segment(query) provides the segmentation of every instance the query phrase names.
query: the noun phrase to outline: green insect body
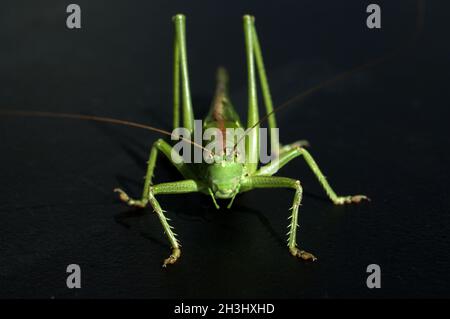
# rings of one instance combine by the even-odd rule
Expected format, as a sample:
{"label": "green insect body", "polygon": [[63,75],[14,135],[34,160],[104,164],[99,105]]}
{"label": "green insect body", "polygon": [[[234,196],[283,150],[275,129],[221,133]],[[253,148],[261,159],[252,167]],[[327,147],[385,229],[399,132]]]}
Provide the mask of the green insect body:
{"label": "green insect body", "polygon": [[[269,128],[276,128],[276,120],[260,47],[254,23],[254,17],[246,14],[243,18],[248,78],[248,113],[246,127],[243,126],[236,111],[233,107],[227,92],[227,75],[225,69],[219,68],[217,79],[217,86],[211,109],[204,122],[204,128],[216,128],[224,132],[227,128],[246,128],[245,147],[245,162],[238,161],[232,156],[231,160],[225,156],[221,160],[210,163],[184,163],[180,158],[174,159],[171,145],[160,138],[151,148],[142,196],[138,199],[133,199],[120,189],[114,189],[120,194],[120,199],[131,206],[142,207],[151,206],[158,217],[171,245],[172,253],[163,263],[164,267],[177,261],[181,256],[180,243],[156,197],[165,194],[178,194],[200,192],[210,196],[218,209],[217,199],[228,199],[230,208],[236,195],[251,190],[261,188],[287,188],[295,191],[288,227],[288,247],[291,254],[301,259],[315,261],[316,257],[298,247],[296,239],[298,223],[298,212],[302,197],[302,187],[299,180],[285,177],[272,176],[282,167],[295,158],[302,156],[324,189],[327,195],[334,204],[356,203],[368,198],[364,195],[348,196],[337,196],[309,152],[304,147],[304,140],[279,147],[278,158],[263,166],[259,166],[259,125],[260,121],[258,109],[256,77],[259,77]],[[192,133],[194,129],[194,114],[190,95],[185,34],[185,16],[178,14],[172,18],[175,28],[174,51],[174,110],[173,127],[177,128],[181,124]],[[158,153],[163,153],[184,178],[179,181],[156,184],[152,182]],[[278,143],[278,136],[270,135],[271,144]],[[180,118],[180,108],[182,113]]]}

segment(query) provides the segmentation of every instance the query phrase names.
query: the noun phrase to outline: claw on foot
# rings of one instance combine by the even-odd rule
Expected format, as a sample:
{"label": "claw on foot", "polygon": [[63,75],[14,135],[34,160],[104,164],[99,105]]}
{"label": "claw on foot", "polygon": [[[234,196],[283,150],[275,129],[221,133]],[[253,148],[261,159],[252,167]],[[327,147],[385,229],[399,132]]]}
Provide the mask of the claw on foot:
{"label": "claw on foot", "polygon": [[116,193],[119,193],[119,197],[121,201],[126,202],[128,202],[130,199],[128,195],[121,189],[117,188],[116,187],[113,191]]}
{"label": "claw on foot", "polygon": [[132,206],[143,208],[146,206],[147,202],[146,200],[135,200],[130,198],[122,189],[118,188],[114,189],[115,194],[116,193],[119,193],[119,197],[121,201],[125,202],[127,205]]}
{"label": "claw on foot", "polygon": [[337,205],[340,205],[354,203],[359,203],[363,201],[363,200],[370,201],[370,200],[371,199],[364,195],[356,195],[352,196],[347,196],[339,197],[333,202]]}
{"label": "claw on foot", "polygon": [[294,248],[290,248],[290,253],[295,257],[297,257],[307,261],[316,261],[317,259],[314,255],[310,253],[299,249],[295,247]]}
{"label": "claw on foot", "polygon": [[179,258],[181,256],[181,252],[179,248],[175,248],[172,250],[172,254],[169,257],[164,260],[162,267],[165,268],[170,264],[174,264]]}

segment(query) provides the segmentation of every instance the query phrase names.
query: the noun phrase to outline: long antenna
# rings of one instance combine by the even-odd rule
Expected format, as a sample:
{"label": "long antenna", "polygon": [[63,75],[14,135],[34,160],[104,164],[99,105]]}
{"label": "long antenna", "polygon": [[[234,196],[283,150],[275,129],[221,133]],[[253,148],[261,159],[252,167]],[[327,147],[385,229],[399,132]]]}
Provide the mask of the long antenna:
{"label": "long antenna", "polygon": [[296,102],[300,101],[306,98],[320,90],[347,78],[354,74],[363,70],[374,66],[388,60],[396,55],[405,48],[401,47],[394,51],[393,51],[386,55],[351,69],[323,82],[322,82],[295,96],[278,106],[264,116],[256,123],[245,131],[243,135],[234,146],[234,149],[250,131],[265,121],[273,114]]}
{"label": "long antenna", "polygon": [[346,72],[340,74],[313,87],[291,98],[282,104],[276,107],[264,116],[256,123],[245,131],[242,137],[238,140],[233,149],[235,150],[237,146],[250,131],[268,119],[271,115],[292,104],[292,103],[300,101],[322,89],[346,78],[355,73],[374,66],[391,58],[417,41],[423,31],[425,18],[425,0],[417,0],[417,6],[416,29],[409,42],[408,40],[405,45],[381,57],[354,68]]}
{"label": "long antenna", "polygon": [[[0,110],[0,115],[22,116],[29,117],[57,118],[74,119],[107,123],[121,125],[125,126],[138,128],[160,133],[165,135],[172,136],[172,133],[166,130],[143,124],[135,122],[113,118],[89,115],[66,113],[49,112],[29,111],[21,110],[23,111],[4,110]],[[205,148],[201,145],[188,139],[183,137],[178,138],[182,140],[202,149],[211,153],[211,151]]]}
{"label": "long antenna", "polygon": [[276,107],[270,112],[261,118],[259,122],[255,124],[251,127],[246,130],[248,131],[252,129],[260,124],[266,120],[273,114],[288,106],[293,103],[304,99],[309,96],[326,87],[330,86],[335,83],[341,81],[354,74],[365,69],[373,66],[383,62],[398,52],[395,51],[390,54],[380,58],[371,61],[340,74],[317,85],[308,89],[308,90],[302,92]]}

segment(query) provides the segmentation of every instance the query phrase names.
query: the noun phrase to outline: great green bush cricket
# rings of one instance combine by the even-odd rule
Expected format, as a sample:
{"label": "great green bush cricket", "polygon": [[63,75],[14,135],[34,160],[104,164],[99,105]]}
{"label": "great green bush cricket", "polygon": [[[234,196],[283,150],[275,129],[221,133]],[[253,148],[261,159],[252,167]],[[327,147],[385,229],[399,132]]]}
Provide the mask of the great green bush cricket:
{"label": "great green bush cricket", "polygon": [[[277,127],[267,78],[253,17],[247,14],[243,18],[248,78],[248,110],[247,125],[248,135],[245,141],[246,160],[244,164],[224,159],[218,163],[208,164],[195,164],[175,163],[171,157],[171,145],[159,138],[153,145],[150,154],[144,186],[141,198],[132,200],[122,189],[114,189],[120,194],[120,199],[131,206],[144,207],[150,204],[156,213],[164,229],[172,248],[172,253],[163,263],[164,267],[177,261],[181,255],[180,244],[155,195],[200,192],[212,197],[215,203],[217,198],[233,200],[237,194],[260,188],[289,188],[295,191],[288,233],[288,247],[291,254],[304,260],[317,260],[314,255],[298,248],[296,240],[296,233],[298,225],[298,212],[302,197],[302,188],[299,180],[290,178],[273,176],[278,169],[297,157],[302,156],[312,170],[328,196],[334,204],[356,203],[368,198],[364,195],[348,196],[338,196],[331,187],[311,155],[298,142],[282,146],[277,160],[265,166],[258,167],[258,134],[259,120],[256,77],[258,72],[270,129]],[[175,28],[174,53],[174,112],[173,125],[176,129],[180,123],[180,106],[182,109],[182,125],[190,131],[194,130],[194,114],[190,95],[185,32],[185,15],[178,14],[172,18]],[[227,94],[225,75],[219,72],[217,87],[210,114],[205,121],[206,127],[244,127],[233,107]],[[157,157],[159,152],[165,155],[183,176],[184,180],[153,185],[152,180]],[[271,143],[278,143],[278,139],[271,136]]]}
{"label": "great green bush cricket", "polygon": [[[243,126],[230,101],[227,91],[227,73],[221,68],[218,73],[218,82],[211,110],[204,122],[206,127],[215,127],[221,129],[231,127],[246,128],[245,148],[246,154],[244,163],[236,161],[237,154],[234,148],[231,158],[225,156],[218,162],[210,164],[205,163],[195,164],[176,161],[172,158],[172,145],[159,138],[151,148],[145,180],[141,197],[133,200],[123,189],[115,188],[121,200],[131,206],[142,208],[150,205],[159,218],[172,249],[170,256],[163,261],[163,267],[176,262],[181,256],[180,243],[155,195],[201,192],[211,197],[216,207],[218,207],[216,199],[230,199],[229,208],[237,194],[260,188],[287,188],[295,191],[288,227],[288,249],[292,255],[303,260],[315,261],[316,257],[298,247],[296,238],[298,223],[298,212],[302,197],[302,187],[298,179],[274,176],[279,169],[295,158],[302,156],[315,175],[331,201],[338,205],[361,202],[368,199],[365,195],[345,196],[338,196],[331,187],[311,155],[304,147],[304,142],[300,141],[285,145],[279,145],[278,157],[272,162],[264,166],[259,166],[259,142],[258,129],[262,121],[267,119],[269,128],[277,128],[274,109],[253,16],[245,15],[243,20],[248,78],[248,108],[247,125]],[[194,128],[194,115],[189,84],[184,15],[179,14],[172,17],[175,30],[174,47],[173,92],[173,129],[182,126],[192,132]],[[160,151],[171,162],[184,178],[179,181],[156,184],[152,182],[157,158]],[[170,132],[137,123],[107,118],[69,114],[59,114],[43,112],[2,112],[15,114],[69,118],[100,121],[143,128],[170,135]],[[259,78],[266,114],[261,120],[259,117],[257,95],[257,75]],[[278,136],[270,136],[271,144],[278,144]],[[202,148],[204,146],[188,141],[196,146]]]}

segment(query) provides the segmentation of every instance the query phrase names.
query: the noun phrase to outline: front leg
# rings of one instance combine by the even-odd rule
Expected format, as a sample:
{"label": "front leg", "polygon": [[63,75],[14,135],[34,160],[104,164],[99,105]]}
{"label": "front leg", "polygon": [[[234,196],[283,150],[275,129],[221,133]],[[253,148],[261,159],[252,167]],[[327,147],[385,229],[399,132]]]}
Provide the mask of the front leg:
{"label": "front leg", "polygon": [[[185,178],[192,178],[193,176],[190,170],[187,165],[182,162],[182,158],[176,153],[171,154],[172,148],[170,144],[159,138],[152,146],[148,162],[147,170],[143,189],[141,199],[134,199],[129,196],[126,192],[119,188],[114,189],[114,193],[115,192],[119,193],[120,199],[124,202],[126,202],[129,206],[133,206],[143,208],[148,204],[149,200],[149,189],[152,184],[152,180],[154,175],[154,171],[156,164],[157,157],[159,152],[162,152],[166,157],[177,169]],[[172,158],[176,156],[178,158]]]}
{"label": "front leg", "polygon": [[290,188],[295,190],[295,193],[292,208],[291,206],[292,213],[289,218],[290,222],[288,226],[288,247],[291,254],[296,257],[306,260],[315,261],[317,258],[312,254],[298,248],[297,245],[296,239],[298,223],[298,212],[302,197],[303,192],[300,183],[300,181],[285,177],[263,176],[252,176],[244,180],[242,186],[243,191],[247,191],[256,188]]}
{"label": "front leg", "polygon": [[299,156],[303,156],[306,162],[311,169],[321,185],[330,199],[334,204],[339,205],[353,203],[358,203],[364,200],[370,200],[367,196],[363,195],[342,196],[338,196],[333,189],[332,189],[325,176],[322,172],[313,158],[307,150],[301,147],[295,145],[292,149],[288,149],[280,155],[280,157],[269,164],[260,168],[256,173],[256,175],[261,176],[270,176],[274,174],[282,167],[288,163],[293,159]]}
{"label": "front leg", "polygon": [[175,263],[179,258],[181,254],[180,243],[176,236],[177,236],[173,231],[174,228],[168,223],[169,219],[165,217],[164,212],[156,198],[155,195],[160,194],[181,194],[193,192],[198,192],[200,189],[199,184],[194,180],[181,180],[183,181],[164,183],[158,184],[150,187],[149,192],[147,198],[154,211],[157,215],[163,227],[165,233],[170,243],[172,250],[172,252],[170,256],[164,260],[163,267],[167,267],[167,265]]}

